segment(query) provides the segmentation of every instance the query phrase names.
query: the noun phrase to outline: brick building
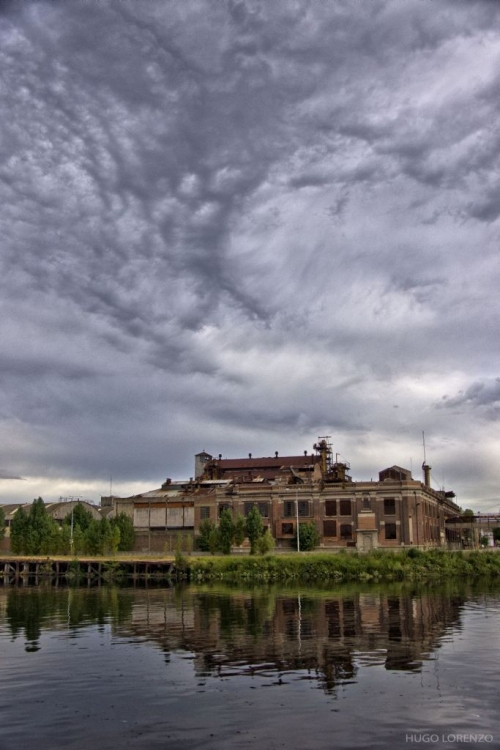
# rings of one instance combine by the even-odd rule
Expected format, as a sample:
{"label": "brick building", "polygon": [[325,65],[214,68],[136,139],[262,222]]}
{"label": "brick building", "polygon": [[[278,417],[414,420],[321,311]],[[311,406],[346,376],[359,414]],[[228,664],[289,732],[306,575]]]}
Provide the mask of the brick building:
{"label": "brick building", "polygon": [[202,520],[209,519],[217,524],[223,509],[229,509],[235,517],[239,514],[247,516],[253,506],[257,506],[265,524],[269,527],[278,548],[292,547],[297,524],[313,522],[320,534],[320,548],[329,549],[354,548],[365,550],[411,546],[438,547],[447,543],[445,520],[460,515],[460,509],[453,500],[455,493],[435,490],[430,487],[430,466],[423,465],[423,481],[415,480],[407,468],[392,466],[380,471],[378,481],[352,481],[349,464],[333,458],[331,445],[324,437],[315,444],[313,453],[294,456],[252,457],[234,459],[216,458],[204,451],[195,456],[195,478],[185,482],[166,481],[159,489],[129,498],[102,498],[102,504],[112,506],[115,512],[125,511],[133,518],[138,538],[137,549],[162,550],[167,534],[179,531],[196,535]]}

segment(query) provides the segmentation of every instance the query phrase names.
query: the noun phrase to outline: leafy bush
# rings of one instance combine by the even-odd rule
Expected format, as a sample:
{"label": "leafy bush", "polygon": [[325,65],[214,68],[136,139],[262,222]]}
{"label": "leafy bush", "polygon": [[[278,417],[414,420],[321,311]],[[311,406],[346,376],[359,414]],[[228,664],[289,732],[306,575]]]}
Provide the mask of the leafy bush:
{"label": "leafy bush", "polygon": [[315,553],[306,555],[284,554],[277,556],[268,555],[264,557],[217,557],[210,559],[194,559],[190,561],[189,573],[192,580],[209,581],[215,580],[260,582],[287,581],[333,581],[403,580],[420,581],[445,580],[487,576],[500,576],[500,555],[494,552],[484,551],[465,553],[438,550],[413,554],[409,552],[378,551],[361,555],[355,552],[325,553]]}
{"label": "leafy bush", "polygon": [[[305,524],[299,524],[299,533],[300,551],[310,551],[316,548],[320,541],[321,537],[313,521]],[[295,535],[295,546],[297,540],[296,533]]]}
{"label": "leafy bush", "polygon": [[118,551],[128,551],[133,550],[135,539],[135,533],[132,519],[129,516],[122,512],[115,517],[110,519],[110,522],[113,529],[117,528],[120,533],[118,547]]}

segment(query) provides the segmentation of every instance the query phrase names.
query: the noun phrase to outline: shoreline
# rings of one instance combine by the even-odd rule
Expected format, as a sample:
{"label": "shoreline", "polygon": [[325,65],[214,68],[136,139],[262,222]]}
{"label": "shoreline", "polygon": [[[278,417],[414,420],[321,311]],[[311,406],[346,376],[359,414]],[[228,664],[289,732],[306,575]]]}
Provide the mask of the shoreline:
{"label": "shoreline", "polygon": [[5,582],[32,579],[62,579],[66,580],[95,579],[103,581],[148,579],[152,580],[187,581],[195,583],[219,581],[249,583],[307,582],[315,583],[324,581],[334,583],[356,581],[365,582],[442,580],[448,578],[500,577],[500,555],[498,550],[477,550],[463,551],[410,549],[402,551],[376,551],[368,553],[342,552],[334,554],[322,552],[269,554],[261,556],[239,555],[215,556],[189,556],[182,554],[157,557],[142,555],[130,555],[103,557],[93,556],[0,556],[0,572]]}

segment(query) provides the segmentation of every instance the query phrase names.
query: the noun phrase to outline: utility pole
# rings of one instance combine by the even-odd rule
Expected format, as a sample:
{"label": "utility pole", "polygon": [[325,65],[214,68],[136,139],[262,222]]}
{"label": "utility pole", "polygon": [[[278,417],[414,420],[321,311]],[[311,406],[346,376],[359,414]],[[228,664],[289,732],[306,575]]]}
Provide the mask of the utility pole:
{"label": "utility pole", "polygon": [[296,485],[296,489],[295,493],[296,497],[296,516],[297,538],[297,552],[300,552],[300,534],[299,521],[298,500],[298,485]]}
{"label": "utility pole", "polygon": [[70,535],[70,549],[71,555],[73,554],[74,540],[74,515],[73,517],[74,509],[74,502],[80,502],[82,498],[81,496],[68,496],[64,497],[60,496],[58,500],[65,502],[71,502],[71,512]]}

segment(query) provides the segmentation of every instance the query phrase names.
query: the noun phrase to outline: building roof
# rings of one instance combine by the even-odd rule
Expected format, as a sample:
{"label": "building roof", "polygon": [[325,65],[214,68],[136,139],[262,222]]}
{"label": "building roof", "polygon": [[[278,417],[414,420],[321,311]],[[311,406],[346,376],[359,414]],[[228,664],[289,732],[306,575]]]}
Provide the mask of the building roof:
{"label": "building roof", "polygon": [[247,469],[253,470],[262,468],[263,469],[271,468],[278,469],[290,467],[304,467],[313,465],[319,461],[319,456],[315,455],[297,455],[299,456],[267,457],[254,457],[217,460],[217,466],[224,470]]}
{"label": "building roof", "polygon": [[1,504],[0,506],[4,513],[6,518],[14,514],[20,507],[27,508],[31,507],[31,503],[13,503],[9,504]]}
{"label": "building roof", "polygon": [[379,481],[383,481],[386,479],[392,479],[398,481],[405,481],[412,480],[412,475],[410,470],[404,468],[397,465],[394,465],[379,472]]}
{"label": "building roof", "polygon": [[250,480],[259,478],[270,480],[275,479],[281,471],[293,468],[300,469],[309,469],[320,460],[317,455],[301,455],[297,456],[255,457],[227,459],[215,459],[206,467],[209,477],[211,469],[215,467],[219,479],[243,479]]}

